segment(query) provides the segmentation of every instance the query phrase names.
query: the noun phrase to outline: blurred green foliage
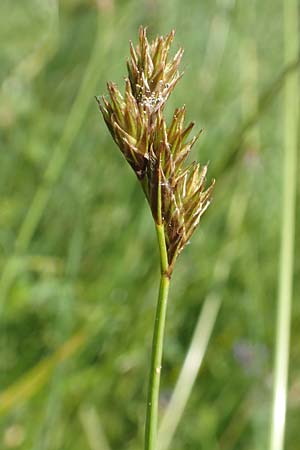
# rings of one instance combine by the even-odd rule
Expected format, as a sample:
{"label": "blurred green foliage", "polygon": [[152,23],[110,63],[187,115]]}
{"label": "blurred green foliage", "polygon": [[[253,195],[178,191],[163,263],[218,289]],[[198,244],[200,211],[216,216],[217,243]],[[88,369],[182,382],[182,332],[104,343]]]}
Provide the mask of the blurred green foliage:
{"label": "blurred green foliage", "polygon": [[[0,311],[0,448],[44,450],[76,450],[141,449],[142,445],[150,347],[158,280],[158,257],[152,220],[138,183],[107,132],[92,96],[104,93],[106,80],[113,80],[122,86],[129,39],[136,41],[139,24],[149,25],[149,35],[164,34],[176,27],[175,51],[181,44],[185,49],[183,68],[185,74],[169,101],[168,114],[177,106],[186,104],[189,118],[206,130],[194,152],[194,158],[203,162],[210,161],[209,174],[217,178],[214,201],[192,241],[178,261],[171,289],[162,380],[162,414],[174,387],[205,297],[212,292],[222,303],[205,359],[171,446],[173,450],[231,450],[235,449],[260,450],[267,446],[270,411],[280,228],[282,161],[282,81],[285,75],[282,52],[282,14],[280,1],[204,0],[119,0],[0,0],[0,63],[0,233],[1,295]],[[295,449],[299,440],[299,423],[300,400],[299,305],[295,303],[293,313],[286,449]],[[294,299],[299,298],[299,240],[297,236],[296,275]]]}

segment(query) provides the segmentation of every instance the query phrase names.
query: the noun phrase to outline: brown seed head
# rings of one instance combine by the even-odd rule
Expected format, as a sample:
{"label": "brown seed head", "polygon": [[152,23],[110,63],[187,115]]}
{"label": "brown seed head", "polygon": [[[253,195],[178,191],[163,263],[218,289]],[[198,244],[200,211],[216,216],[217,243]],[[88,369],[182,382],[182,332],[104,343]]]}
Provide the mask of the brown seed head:
{"label": "brown seed head", "polygon": [[184,126],[185,107],[176,109],[168,128],[163,115],[164,105],[180,77],[178,68],[183,52],[181,48],[173,59],[169,60],[169,49],[174,37],[174,31],[165,37],[157,37],[152,43],[148,42],[145,28],[139,27],[139,45],[135,48],[130,42],[130,58],[127,63],[129,77],[125,79],[125,92],[123,96],[113,82],[107,85],[110,100],[96,98],[104,119],[114,140],[135,172],[141,183],[156,222],[164,225],[170,274],[177,257],[187,243],[209,205],[214,182],[205,190],[205,182],[207,170],[206,165],[201,168],[199,164],[195,162],[186,167],[184,164],[191,150],[201,133],[191,138],[189,136],[194,126],[193,122]]}

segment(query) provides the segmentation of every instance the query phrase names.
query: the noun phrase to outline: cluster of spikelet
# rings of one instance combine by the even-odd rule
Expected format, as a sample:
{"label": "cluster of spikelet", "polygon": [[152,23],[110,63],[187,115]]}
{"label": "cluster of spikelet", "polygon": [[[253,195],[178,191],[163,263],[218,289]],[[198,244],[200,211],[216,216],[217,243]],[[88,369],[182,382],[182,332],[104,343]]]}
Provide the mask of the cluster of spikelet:
{"label": "cluster of spikelet", "polygon": [[184,126],[185,107],[175,110],[169,128],[166,124],[163,114],[165,103],[180,77],[178,69],[183,53],[182,49],[178,50],[173,59],[169,60],[169,50],[174,37],[174,31],[165,37],[157,37],[152,43],[148,42],[145,28],[141,27],[139,31],[139,45],[135,48],[130,42],[130,58],[127,63],[128,77],[125,81],[125,92],[124,97],[114,83],[108,83],[109,101],[104,97],[96,99],[113,138],[140,181],[148,201],[156,224],[164,226],[169,267],[171,273],[176,259],[190,238],[198,224],[202,215],[209,206],[214,182],[205,190],[205,182],[207,167],[194,162],[186,167],[184,163],[201,132],[189,139],[194,122]]}

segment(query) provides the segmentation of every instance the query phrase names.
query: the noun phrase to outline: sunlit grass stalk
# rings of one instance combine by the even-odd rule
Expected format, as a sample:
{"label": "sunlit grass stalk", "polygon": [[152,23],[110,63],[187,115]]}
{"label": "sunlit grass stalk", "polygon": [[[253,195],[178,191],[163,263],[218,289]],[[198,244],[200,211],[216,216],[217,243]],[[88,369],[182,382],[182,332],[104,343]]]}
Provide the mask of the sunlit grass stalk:
{"label": "sunlit grass stalk", "polygon": [[159,36],[149,44],[146,34],[146,29],[139,27],[139,43],[136,48],[130,42],[130,58],[127,62],[128,76],[125,80],[125,92],[123,96],[115,84],[111,82],[107,84],[110,99],[96,98],[106,124],[113,138],[138,178],[150,207],[156,228],[160,255],[161,277],[154,328],[145,428],[145,450],[157,450],[157,432],[159,401],[159,389],[163,349],[163,342],[169,286],[176,259],[190,239],[209,205],[214,182],[205,190],[207,167],[194,162],[186,167],[185,162],[201,131],[194,137],[187,140],[194,125],[193,121],[185,127],[185,107],[176,109],[168,127],[164,117],[164,107],[170,95],[181,76],[178,69],[183,53],[182,49],[178,50],[173,59],[169,60],[169,50],[174,37],[174,30],[165,37]]}
{"label": "sunlit grass stalk", "polygon": [[201,365],[208,346],[209,340],[214,327],[221,303],[221,298],[213,293],[205,299],[194,333],[179,376],[168,405],[161,422],[158,435],[158,450],[166,450],[170,447],[177,428],[195,383]]}
{"label": "sunlit grass stalk", "polygon": [[[270,450],[282,450],[284,445],[288,376],[290,337],[290,323],[291,319],[293,272],[295,244],[295,221],[296,199],[296,179],[298,130],[299,76],[297,72],[286,79],[284,96],[285,104],[284,113],[285,117],[284,136],[283,188],[282,215],[280,262],[279,273],[279,286],[276,331],[275,358],[273,393],[273,402],[270,441]],[[299,41],[298,0],[283,0],[284,14],[284,37],[285,59],[287,64],[296,59],[299,51]]]}

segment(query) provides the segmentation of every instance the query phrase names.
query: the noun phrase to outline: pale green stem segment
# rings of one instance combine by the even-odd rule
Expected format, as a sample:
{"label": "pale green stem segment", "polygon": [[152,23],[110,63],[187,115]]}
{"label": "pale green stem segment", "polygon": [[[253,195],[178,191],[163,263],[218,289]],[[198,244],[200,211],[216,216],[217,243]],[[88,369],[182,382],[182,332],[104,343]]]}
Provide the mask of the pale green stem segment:
{"label": "pale green stem segment", "polygon": [[[274,382],[270,446],[270,450],[283,450],[284,444],[288,375],[290,328],[292,300],[292,290],[295,243],[295,234],[297,161],[299,106],[299,78],[298,73],[293,73],[285,83],[285,102],[284,151],[283,184],[282,227],[279,278],[279,292],[277,313]],[[284,0],[284,24],[285,56],[286,64],[297,58],[299,50],[299,27],[298,10],[299,4],[298,0]]]}
{"label": "pale green stem segment", "polygon": [[150,375],[146,415],[145,440],[145,450],[156,450],[158,415],[159,399],[159,392],[163,345],[165,323],[166,317],[168,295],[170,280],[168,273],[168,260],[165,239],[164,226],[157,224],[156,227],[160,255],[161,269],[161,277],[156,312],[152,348]]}

